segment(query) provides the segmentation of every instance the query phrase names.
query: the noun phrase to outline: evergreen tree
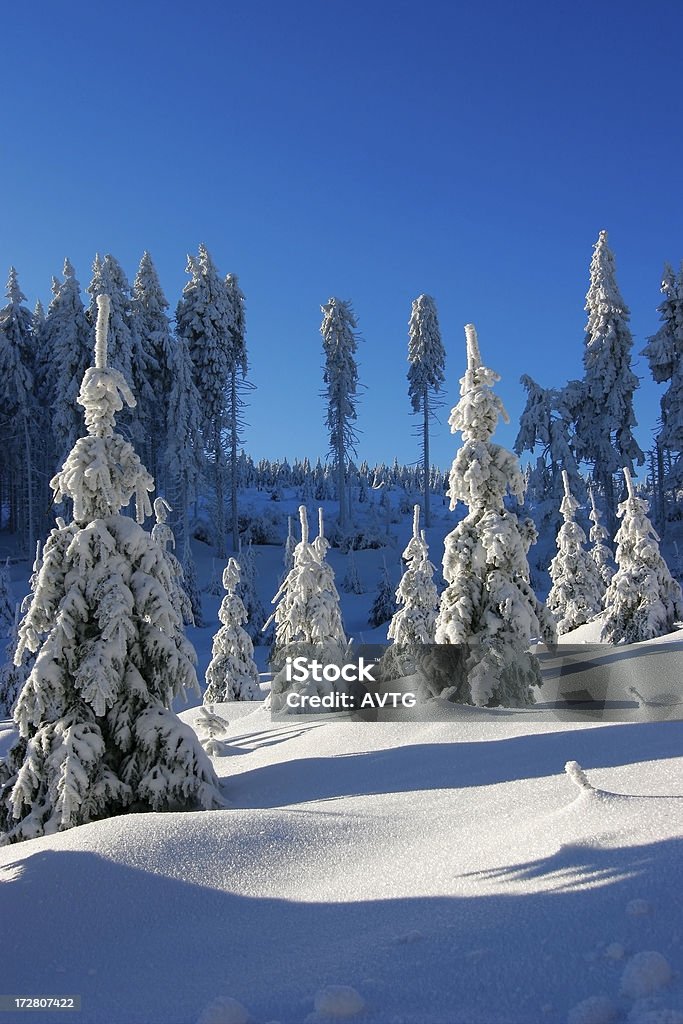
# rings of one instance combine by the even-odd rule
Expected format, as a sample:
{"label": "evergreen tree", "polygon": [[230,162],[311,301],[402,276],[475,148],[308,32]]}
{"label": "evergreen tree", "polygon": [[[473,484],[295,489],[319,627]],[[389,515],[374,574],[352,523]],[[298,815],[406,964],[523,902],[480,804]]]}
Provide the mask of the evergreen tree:
{"label": "evergreen tree", "polygon": [[258,670],[253,657],[253,647],[249,634],[241,627],[247,618],[246,610],[237,593],[237,588],[240,581],[240,565],[234,558],[230,558],[223,574],[223,583],[226,593],[219,610],[219,620],[223,624],[214,637],[212,648],[212,658],[206,673],[207,688],[203,699],[204,705],[235,700],[257,700],[261,698]]}
{"label": "evergreen tree", "polygon": [[194,624],[197,628],[203,628],[205,624],[204,622],[200,591],[198,585],[196,567],[191,551],[190,545],[188,539],[183,555],[181,566],[183,574],[183,587],[189,600]]}
{"label": "evergreen tree", "polygon": [[215,712],[213,705],[200,707],[196,721],[196,728],[201,735],[200,740],[203,748],[210,757],[222,756],[225,752],[225,742],[220,738],[226,734],[229,724],[227,720]]}
{"label": "evergreen tree", "polygon": [[147,403],[145,422],[147,433],[145,450],[158,490],[167,491],[165,450],[169,433],[177,427],[170,422],[171,407],[168,399],[173,389],[175,362],[174,341],[167,312],[169,304],[163,292],[155,266],[149,253],[145,250],[133,283],[131,307],[135,325],[135,335],[138,346],[137,357],[134,362],[139,378],[135,383],[138,404]]}
{"label": "evergreen tree", "polygon": [[348,526],[349,513],[346,489],[347,473],[347,464],[355,450],[357,437],[353,424],[357,418],[356,407],[358,384],[358,375],[355,357],[358,339],[356,332],[357,322],[350,303],[333,297],[321,309],[323,316],[321,328],[325,358],[324,381],[328,409],[326,423],[330,433],[330,449],[335,461],[339,507],[339,528],[343,534]]}
{"label": "evergreen tree", "polygon": [[395,589],[391,582],[385,561],[374,601],[370,610],[368,622],[371,628],[375,628],[391,621],[397,610],[395,594]]}
{"label": "evergreen tree", "polygon": [[349,549],[347,557],[347,571],[345,576],[340,585],[341,589],[346,593],[352,593],[356,595],[361,595],[365,593],[365,589],[359,575],[355,558],[353,544]]}
{"label": "evergreen tree", "polygon": [[0,640],[0,651],[4,650],[4,659],[0,665],[0,718],[11,716],[19,695],[29,673],[25,660],[16,666],[14,660],[18,643],[19,607],[17,604],[15,618],[7,642]]}
{"label": "evergreen tree", "polygon": [[445,351],[442,343],[435,303],[430,296],[423,294],[413,301],[409,326],[409,341],[408,358],[411,365],[408,373],[409,395],[414,413],[422,413],[422,448],[425,524],[428,529],[431,525],[430,498],[429,422],[431,409],[430,402],[435,394],[439,392],[444,381]]}
{"label": "evergreen tree", "polygon": [[62,462],[82,433],[83,427],[83,411],[76,405],[80,385],[86,370],[91,363],[92,349],[92,328],[86,317],[79,284],[73,267],[67,257],[64,263],[62,284],[53,278],[53,298],[49,306],[42,334],[43,347],[50,353],[50,362],[52,427],[58,464]]}
{"label": "evergreen tree", "polygon": [[11,266],[6,293],[9,302],[0,312],[0,439],[5,467],[4,484],[10,516],[10,530],[19,532],[29,552],[33,551],[35,543],[35,526],[34,436],[36,432],[37,412],[33,394],[34,381],[33,374],[35,357],[32,333],[32,314],[24,304],[26,299],[20,288],[16,270]]}
{"label": "evergreen tree", "polygon": [[226,393],[230,380],[235,312],[225,283],[220,277],[205,245],[200,245],[197,259],[188,256],[187,272],[192,276],[185,286],[176,314],[177,333],[186,339],[193,368],[193,378],[200,400],[201,428],[205,450],[212,461],[217,513],[216,527],[218,556],[225,557],[225,509],[224,505],[225,459],[223,448],[223,431],[227,428]]}
{"label": "evergreen tree", "polygon": [[661,431],[658,438],[658,448],[673,452],[676,457],[675,471],[668,482],[669,486],[680,487],[683,483],[683,463],[680,456],[683,451],[683,266],[677,280],[671,267],[665,265],[661,288],[664,298],[658,309],[662,325],[657,333],[649,339],[641,354],[646,356],[654,380],[658,383],[670,383],[661,400]]}
{"label": "evergreen tree", "polygon": [[239,552],[239,563],[241,567],[241,574],[237,590],[238,595],[245,607],[247,616],[245,628],[253,644],[258,645],[264,643],[264,626],[267,616],[256,587],[257,574],[256,563],[251,541],[243,548],[240,543]]}
{"label": "evergreen tree", "polygon": [[238,493],[238,448],[240,441],[240,430],[243,424],[241,413],[244,403],[241,392],[245,387],[253,387],[246,380],[247,366],[246,335],[246,308],[245,297],[239,285],[237,275],[228,274],[225,281],[228,298],[232,313],[231,344],[229,354],[229,396],[227,414],[229,430],[229,450],[231,501],[231,523],[233,550],[237,551],[239,544],[238,513],[237,503]]}
{"label": "evergreen tree", "polygon": [[435,636],[436,643],[462,645],[462,676],[446,694],[451,698],[465,703],[519,706],[533,702],[533,688],[541,683],[539,661],[527,650],[532,636],[554,639],[554,627],[550,615],[536,597],[530,585],[527,551],[537,534],[530,520],[521,521],[505,507],[504,499],[508,491],[522,502],[525,484],[515,455],[490,441],[500,416],[509,421],[501,400],[491,391],[500,376],[482,364],[474,325],[465,326],[467,342],[468,368],[460,383],[461,398],[448,419],[452,432],[461,431],[464,441],[452,464],[449,486],[452,510],[460,499],[468,506],[469,513],[446,538],[442,571],[448,586],[442,595]]}
{"label": "evergreen tree", "polygon": [[[140,524],[151,511],[148,495],[154,484],[130,444],[115,432],[115,413],[135,400],[122,374],[107,367],[108,296],[99,297],[95,366],[86,371],[78,400],[85,410],[87,436],[79,439],[52,483],[57,501],[69,496],[73,504],[73,522],[59,521],[47,540],[31,603],[21,625],[17,662],[25,648],[40,652],[13,711],[20,737],[0,768],[0,824],[9,842],[31,838],[130,810],[157,810],[220,806],[216,776],[194,733],[169,708],[174,697],[197,687],[194,651],[183,635],[180,621],[170,599],[171,579],[164,553]],[[136,521],[120,513],[135,495]]]}
{"label": "evergreen tree", "polygon": [[0,567],[0,639],[9,637],[13,628],[15,619],[14,610],[14,602],[11,595],[11,588],[9,568],[9,558],[4,566]]}
{"label": "evergreen tree", "polygon": [[419,506],[414,505],[413,535],[402,556],[407,565],[396,593],[398,608],[391,621],[388,632],[388,638],[401,646],[411,646],[415,644],[433,644],[439,603],[437,590],[433,579],[434,567],[429,560],[429,555],[424,533],[419,526],[420,511]]}
{"label": "evergreen tree", "polygon": [[294,562],[294,551],[296,547],[296,539],[294,535],[292,526],[293,518],[290,514],[288,517],[288,533],[284,550],[283,561],[285,572],[285,576],[291,569]]}
{"label": "evergreen tree", "polygon": [[[168,567],[171,580],[170,596],[173,606],[183,625],[195,625],[191,601],[184,587],[184,573],[181,563],[174,554],[175,538],[172,530],[167,521],[171,507],[163,497],[157,497],[153,504],[156,521],[155,525],[152,529],[152,537],[159,545],[164,553]],[[166,546],[170,543],[171,549]]]}
{"label": "evergreen tree", "polygon": [[[335,648],[342,653],[348,643],[343,628],[338,594],[334,582],[334,573],[324,557],[323,544],[310,543],[306,508],[302,505],[299,509],[301,528],[301,541],[297,544],[294,554],[294,564],[272,601],[277,607],[265,626],[274,620],[276,628],[274,654],[293,643],[301,643]],[[319,553],[322,549],[323,553],[322,559]]]}
{"label": "evergreen tree", "polygon": [[590,539],[592,546],[589,552],[597,568],[602,588],[602,599],[603,605],[605,592],[611,581],[614,574],[614,563],[611,549],[606,543],[609,539],[609,535],[606,529],[602,526],[600,514],[595,499],[594,490],[591,486],[590,491],[591,510],[588,516],[593,524],[590,530]]}
{"label": "evergreen tree", "polygon": [[176,522],[183,565],[187,567],[191,558],[190,551],[189,504],[195,494],[202,467],[202,443],[200,429],[200,398],[194,383],[193,368],[186,339],[179,334],[172,353],[171,372],[171,386],[167,401],[167,433],[165,451],[165,471],[174,508],[180,509]]}
{"label": "evergreen tree", "polygon": [[616,560],[618,568],[607,590],[605,598],[605,612],[601,640],[608,643],[637,643],[672,632],[675,621],[683,619],[683,600],[680,586],[673,578],[659,551],[658,537],[647,515],[648,502],[636,496],[630,474],[624,467],[628,496],[619,506],[617,513],[622,522],[616,536]]}
{"label": "evergreen tree", "polygon": [[553,584],[546,605],[556,618],[558,634],[564,634],[589,621],[601,611],[604,591],[595,561],[585,549],[586,537],[584,532],[575,520],[576,512],[581,506],[571,493],[568,473],[563,471],[564,496],[560,508],[565,521],[557,534],[557,553],[550,564],[550,575]]}
{"label": "evergreen tree", "polygon": [[634,462],[643,465],[644,456],[633,436],[632,429],[636,424],[633,408],[633,395],[639,381],[631,369],[632,336],[628,325],[629,313],[616,282],[614,257],[607,244],[607,231],[601,231],[595,247],[590,269],[590,285],[586,298],[587,321],[584,358],[584,399],[577,416],[577,453],[579,458],[593,464],[593,477],[600,485],[606,498],[609,521],[613,523],[616,503],[613,478],[625,465],[632,474]]}

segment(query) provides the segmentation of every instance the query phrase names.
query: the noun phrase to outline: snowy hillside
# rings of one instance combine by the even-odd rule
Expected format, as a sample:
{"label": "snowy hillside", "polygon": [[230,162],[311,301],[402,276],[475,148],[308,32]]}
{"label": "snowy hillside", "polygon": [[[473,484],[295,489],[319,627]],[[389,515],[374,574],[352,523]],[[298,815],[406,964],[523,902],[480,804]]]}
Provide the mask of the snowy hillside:
{"label": "snowy hillside", "polygon": [[[424,723],[273,722],[260,705],[230,705],[218,706],[231,720],[226,756],[214,760],[230,805],[225,811],[119,817],[0,850],[0,915],[10,938],[2,957],[2,991],[20,994],[81,994],[80,1024],[168,1024],[323,1021],[355,1017],[370,1024],[503,1022],[671,1024],[683,1020],[683,920],[675,894],[683,846],[683,723],[629,724],[567,723],[542,714],[449,708],[447,720]],[[599,791],[580,790],[563,770],[566,761],[578,761]],[[42,1022],[70,1019],[70,1015],[39,1012],[32,1017]],[[191,724],[197,711],[182,715]]]}

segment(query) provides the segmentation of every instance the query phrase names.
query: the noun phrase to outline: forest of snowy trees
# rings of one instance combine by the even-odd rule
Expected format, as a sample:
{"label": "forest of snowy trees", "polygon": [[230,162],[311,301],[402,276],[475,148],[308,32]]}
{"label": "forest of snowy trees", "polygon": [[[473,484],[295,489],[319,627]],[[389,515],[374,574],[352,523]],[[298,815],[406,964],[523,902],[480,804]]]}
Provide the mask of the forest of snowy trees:
{"label": "forest of snowy trees", "polygon": [[[496,389],[500,377],[484,363],[474,325],[465,326],[464,373],[448,425],[461,439],[447,479],[428,463],[430,406],[445,380],[445,358],[434,301],[424,294],[414,301],[409,324],[408,397],[421,422],[421,466],[356,466],[357,323],[349,303],[333,298],[321,307],[331,461],[255,462],[241,449],[241,412],[247,369],[245,298],[234,274],[221,279],[205,246],[188,263],[189,280],[178,306],[174,331],[150,255],[145,253],[131,289],[113,257],[96,258],[87,309],[68,259],[47,314],[29,312],[13,268],[0,324],[4,395],[1,491],[3,527],[28,552],[37,541],[31,592],[19,611],[10,598],[8,572],[0,570],[0,624],[11,656],[0,672],[0,701],[13,715],[19,736],[0,769],[0,830],[13,842],[131,809],[220,807],[223,798],[205,749],[171,709],[174,698],[198,686],[195,655],[183,625],[201,625],[201,606],[189,541],[208,529],[223,575],[208,587],[223,596],[203,697],[209,746],[217,744],[222,725],[213,703],[263,697],[253,649],[272,625],[273,709],[286,687],[280,670],[286,651],[317,648],[332,663],[344,658],[349,641],[334,573],[328,559],[332,540],[348,554],[343,591],[362,593],[353,551],[389,546],[394,516],[412,515],[412,535],[403,553],[401,579],[391,581],[386,558],[368,620],[398,647],[451,646],[451,675],[435,675],[427,689],[432,696],[485,707],[531,705],[542,674],[531,640],[546,642],[599,618],[603,643],[633,643],[670,633],[683,617],[681,588],[661,553],[646,491],[633,483],[633,472],[645,459],[633,436],[636,378],[631,368],[632,340],[605,231],[600,233],[590,268],[583,379],[549,391],[523,376],[528,395],[515,448],[540,456],[523,470],[517,455],[493,441],[498,419],[509,419]],[[668,382],[649,493],[656,515],[680,506],[682,281],[665,272],[662,326],[644,350],[657,380]],[[420,517],[429,515],[429,494],[437,494],[464,513],[445,538],[441,594]],[[256,591],[253,545],[284,542],[284,570],[268,621]],[[290,515],[285,537],[274,518],[241,515],[237,497],[251,487],[276,505],[286,490],[300,496],[298,531]],[[541,530],[557,552],[549,561],[550,591],[545,603],[534,590],[528,556]],[[315,540],[309,535],[309,505],[335,501],[339,515],[330,532],[320,505]],[[191,524],[191,509],[201,498],[210,515]],[[154,490],[155,525],[146,530]]]}

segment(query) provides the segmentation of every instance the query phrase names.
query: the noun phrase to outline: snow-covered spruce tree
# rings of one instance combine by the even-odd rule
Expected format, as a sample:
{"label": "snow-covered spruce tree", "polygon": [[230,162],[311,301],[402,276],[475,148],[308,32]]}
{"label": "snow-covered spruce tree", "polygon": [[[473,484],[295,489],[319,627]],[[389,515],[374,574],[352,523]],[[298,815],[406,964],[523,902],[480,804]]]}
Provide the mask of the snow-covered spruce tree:
{"label": "snow-covered spruce tree", "polygon": [[234,308],[225,283],[221,278],[206,247],[200,244],[197,258],[189,256],[186,270],[190,276],[176,311],[177,333],[186,339],[193,368],[193,378],[200,400],[200,423],[205,451],[211,461],[216,503],[217,554],[222,558],[226,556],[225,535],[225,454],[223,448],[223,432],[228,425],[227,410],[227,395],[232,362],[234,319]]}
{"label": "snow-covered spruce tree", "polygon": [[595,246],[590,268],[590,285],[586,298],[587,321],[584,356],[584,397],[577,416],[576,445],[578,458],[593,464],[593,476],[603,490],[607,506],[608,522],[615,525],[615,509],[614,476],[626,465],[632,474],[634,464],[643,465],[644,456],[632,433],[636,421],[633,409],[633,395],[639,381],[631,369],[632,336],[628,325],[629,313],[616,282],[614,257],[607,244],[607,232],[602,230]]}
{"label": "snow-covered spruce tree", "polygon": [[[184,587],[184,573],[181,563],[174,554],[175,544],[175,538],[172,530],[167,521],[171,507],[163,497],[157,497],[153,504],[156,522],[152,530],[152,538],[160,545],[168,564],[172,584],[170,595],[173,606],[183,625],[195,625],[191,601]],[[167,549],[170,543],[171,549]]]}
{"label": "snow-covered spruce tree", "polygon": [[619,505],[617,513],[622,522],[616,536],[616,560],[618,568],[606,592],[604,617],[601,641],[609,643],[638,643],[673,631],[675,621],[683,619],[683,600],[680,586],[673,578],[659,550],[658,537],[648,517],[648,502],[636,496],[630,473],[625,467],[624,474],[628,491],[628,498]]}
{"label": "snow-covered spruce tree", "polygon": [[195,728],[199,736],[202,747],[210,757],[220,756],[225,753],[225,741],[220,738],[226,735],[229,724],[228,720],[217,714],[212,705],[201,707],[197,716]]}
{"label": "snow-covered spruce tree", "polygon": [[249,634],[241,627],[247,618],[246,610],[236,590],[240,581],[240,565],[234,558],[230,558],[223,573],[223,585],[226,591],[218,613],[222,625],[214,637],[212,648],[212,658],[206,673],[207,688],[203,698],[204,705],[235,700],[257,700],[261,698],[258,670],[253,657],[253,647]]}
{"label": "snow-covered spruce tree", "polygon": [[435,303],[432,297],[422,294],[413,301],[409,326],[409,340],[408,359],[411,365],[408,373],[409,395],[414,413],[422,414],[422,449],[425,525],[431,527],[430,500],[430,465],[429,440],[430,400],[439,392],[444,381],[445,351],[442,342]]}
{"label": "snow-covered spruce tree", "polygon": [[584,546],[586,542],[586,535],[574,518],[581,505],[571,493],[568,473],[563,471],[564,494],[560,508],[564,521],[557,535],[557,553],[549,565],[552,585],[546,605],[556,618],[558,634],[564,634],[586,623],[601,611],[604,592],[601,579],[595,562]]}
{"label": "snow-covered spruce tree", "polygon": [[273,620],[276,628],[273,654],[293,643],[332,646],[341,651],[345,650],[347,642],[342,623],[339,598],[334,581],[334,572],[324,558],[323,544],[310,543],[306,508],[302,505],[299,509],[301,528],[301,541],[297,544],[294,554],[294,565],[285,578],[273,600],[277,606],[264,628]]}
{"label": "snow-covered spruce tree", "polygon": [[241,570],[241,574],[237,592],[246,610],[247,619],[245,625],[245,629],[254,645],[258,645],[268,641],[264,637],[264,626],[267,616],[256,587],[257,575],[256,562],[251,541],[243,547],[240,541],[238,559]]}
{"label": "snow-covered spruce tree", "polygon": [[294,562],[294,551],[296,547],[296,539],[292,528],[293,516],[288,516],[288,534],[285,543],[283,558],[283,562],[285,575],[291,570]]}
{"label": "snow-covered spruce tree", "polygon": [[28,675],[27,667],[23,662],[19,665],[14,665],[14,659],[19,639],[18,635],[19,617],[19,605],[17,605],[14,625],[7,640],[0,639],[0,719],[12,715],[15,704]]}
{"label": "snow-covered spruce tree", "polygon": [[35,358],[32,331],[32,314],[24,304],[26,299],[20,288],[16,270],[10,267],[6,294],[9,303],[0,310],[0,449],[2,453],[3,477],[2,486],[4,504],[8,506],[10,530],[19,534],[29,553],[34,550],[36,513],[35,502],[34,457],[37,410],[33,392],[34,384],[33,374]]}
{"label": "snow-covered spruce tree", "polygon": [[186,544],[181,563],[183,574],[183,586],[190,602],[194,624],[197,628],[203,628],[205,624],[203,616],[203,611],[201,597],[198,584],[196,566],[192,554],[189,542]]}
{"label": "snow-covered spruce tree", "polygon": [[199,414],[200,398],[193,380],[193,368],[186,339],[179,334],[172,355],[171,389],[167,399],[167,433],[165,451],[165,469],[173,505],[179,512],[174,521],[177,530],[183,566],[191,559],[190,551],[189,504],[195,494],[202,468],[202,445]]}
{"label": "snow-covered spruce tree", "polygon": [[238,447],[241,440],[240,434],[243,423],[241,412],[245,404],[241,393],[244,389],[254,387],[246,379],[247,370],[246,329],[246,306],[244,294],[239,286],[237,274],[227,274],[225,283],[228,299],[232,312],[231,344],[229,354],[229,372],[227,422],[229,431],[228,452],[230,471],[230,513],[233,550],[237,552],[239,545],[238,510]]}
{"label": "snow-covered spruce tree", "polygon": [[50,356],[50,380],[52,427],[58,464],[62,462],[82,433],[83,425],[83,414],[76,402],[83,377],[92,359],[92,328],[86,317],[79,284],[73,267],[67,257],[64,263],[62,283],[53,278],[52,290],[53,295],[41,334],[42,346]]}
{"label": "snow-covered spruce tree", "polygon": [[347,556],[347,569],[346,573],[339,587],[346,593],[351,593],[357,595],[361,595],[365,593],[365,589],[359,575],[355,558],[353,544],[349,549]]}
{"label": "snow-covered spruce tree", "polygon": [[[131,810],[161,810],[221,806],[215,774],[193,731],[168,708],[173,698],[197,686],[194,651],[183,635],[181,624],[170,599],[171,577],[161,548],[139,524],[151,511],[148,494],[154,484],[130,444],[115,432],[115,413],[134,400],[123,375],[107,366],[108,296],[99,296],[95,366],[86,371],[78,400],[85,410],[87,436],[79,439],[52,483],[57,501],[69,496],[73,504],[73,523],[58,520],[46,543],[30,606],[20,627],[19,660],[25,647],[39,654],[13,713],[20,736],[0,770],[0,825],[5,843],[27,839]],[[136,521],[120,513],[135,495]]]}
{"label": "snow-covered spruce tree", "polygon": [[355,451],[357,436],[353,424],[357,417],[356,406],[358,383],[358,374],[355,356],[358,341],[356,317],[349,302],[333,297],[321,308],[323,318],[320,330],[322,335],[325,358],[324,376],[325,394],[328,405],[326,424],[330,433],[330,450],[335,462],[339,508],[339,528],[342,535],[347,528],[349,520],[347,488],[347,464]]}
{"label": "snow-covered spruce tree", "polygon": [[413,534],[402,556],[407,565],[396,593],[396,599],[399,606],[391,621],[388,632],[388,639],[400,646],[411,646],[415,644],[433,644],[434,640],[439,600],[437,590],[433,579],[434,567],[429,560],[429,553],[424,534],[419,525],[420,511],[419,505],[414,505]]}
{"label": "snow-covered spruce tree", "polygon": [[657,440],[659,450],[668,450],[674,454],[677,460],[668,486],[683,487],[683,463],[680,456],[683,451],[683,265],[677,279],[670,265],[665,265],[661,288],[664,298],[658,309],[661,321],[661,327],[654,336],[650,337],[641,354],[646,356],[654,380],[658,383],[670,382],[661,400],[661,416],[662,428]]}
{"label": "snow-covered spruce tree", "polygon": [[369,613],[368,622],[372,629],[391,621],[397,610],[397,606],[395,594],[395,588],[390,579],[385,561],[375,597]]}
{"label": "snow-covered spruce tree", "polygon": [[518,461],[512,453],[491,441],[499,416],[509,421],[501,400],[491,389],[500,376],[482,364],[475,328],[472,324],[466,326],[468,368],[460,383],[461,399],[451,412],[449,422],[452,432],[461,431],[464,443],[455,457],[450,473],[449,488],[452,510],[460,499],[468,506],[469,513],[446,538],[442,570],[447,586],[441,597],[435,637],[437,644],[463,645],[462,678],[454,679],[444,694],[454,701],[479,705],[520,706],[534,702],[533,688],[541,683],[538,659],[528,650],[530,639],[535,636],[550,642],[556,637],[552,617],[536,597],[530,585],[527,552],[537,533],[530,520],[522,521],[504,506],[506,492],[523,501],[524,483]]}
{"label": "snow-covered spruce tree", "polygon": [[610,538],[607,530],[602,526],[600,513],[596,504],[594,488],[590,486],[589,490],[591,507],[589,518],[593,524],[589,535],[592,546],[588,551],[596,565],[602,586],[602,595],[603,607],[605,592],[613,577],[615,569],[613,555],[611,549],[607,543]]}
{"label": "snow-covered spruce tree", "polygon": [[146,413],[146,422],[149,432],[146,441],[146,452],[157,489],[168,493],[166,447],[169,433],[177,427],[170,420],[172,409],[168,399],[173,387],[173,377],[175,366],[175,345],[167,312],[169,305],[161,286],[155,266],[149,253],[144,251],[132,288],[132,300],[131,307],[140,351],[134,363],[145,368],[144,380],[140,383],[145,389],[137,395],[138,403],[149,402],[149,408]]}
{"label": "snow-covered spruce tree", "polygon": [[283,581],[272,602],[278,606],[264,627],[274,621],[276,629],[270,660],[274,671],[271,696],[273,710],[282,710],[284,703],[283,694],[293,688],[302,693],[324,695],[340,688],[325,680],[307,679],[301,682],[289,683],[283,668],[285,656],[292,654],[313,657],[326,663],[341,663],[348,646],[342,623],[339,596],[334,583],[334,573],[324,557],[328,545],[323,537],[310,544],[306,508],[302,505],[299,509],[301,528],[301,540],[295,548],[293,567]]}

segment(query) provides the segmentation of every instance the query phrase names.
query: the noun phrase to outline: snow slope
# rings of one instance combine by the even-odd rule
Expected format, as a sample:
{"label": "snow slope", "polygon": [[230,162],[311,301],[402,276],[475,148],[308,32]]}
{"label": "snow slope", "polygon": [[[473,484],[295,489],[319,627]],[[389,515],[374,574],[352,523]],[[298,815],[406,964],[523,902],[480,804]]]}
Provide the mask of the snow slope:
{"label": "snow slope", "polygon": [[[500,1021],[596,1024],[612,1019],[637,1024],[679,1024],[683,1019],[683,924],[679,894],[683,830],[683,722],[638,723],[561,722],[549,712],[514,712],[440,707],[435,722],[360,723],[343,720],[273,722],[261,705],[217,705],[231,721],[227,756],[214,759],[230,805],[225,811],[119,817],[0,850],[0,918],[6,939],[0,964],[1,993],[82,995],[78,1024],[236,1024],[238,1020],[293,1022],[358,1019],[371,1024],[496,1024]],[[599,792],[580,790],[562,770],[567,760],[578,760]],[[73,1015],[35,1012],[31,1020],[67,1020]],[[182,717],[192,724],[198,712],[189,709]]]}

